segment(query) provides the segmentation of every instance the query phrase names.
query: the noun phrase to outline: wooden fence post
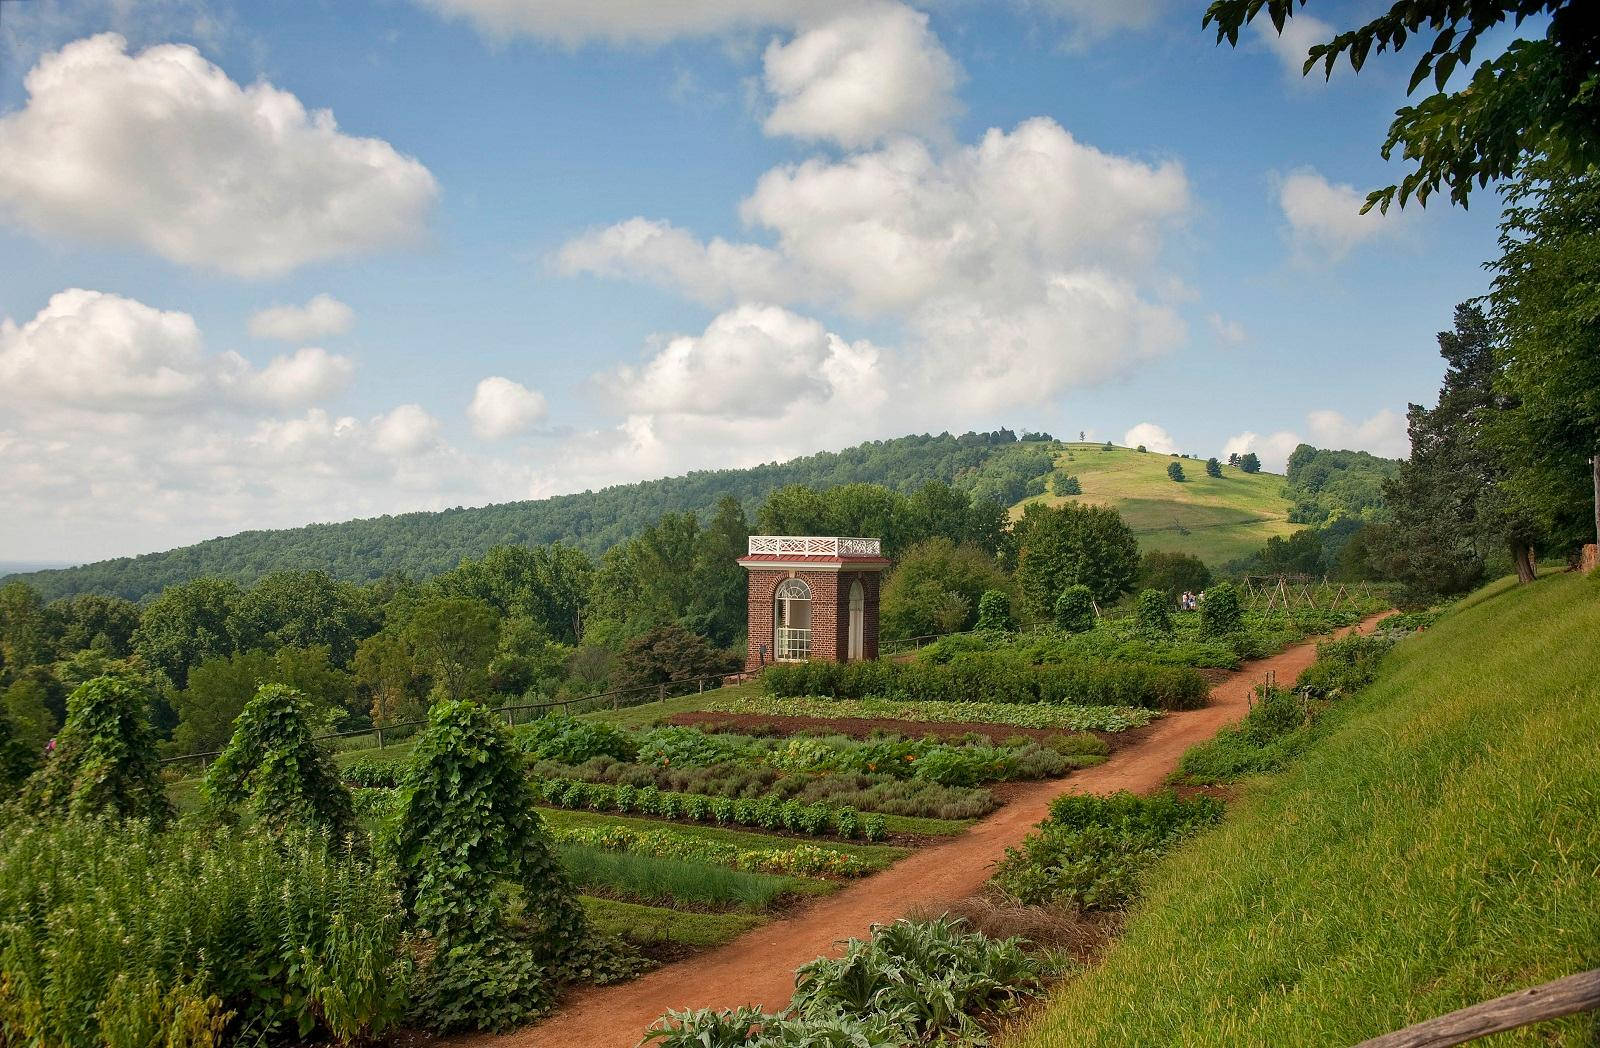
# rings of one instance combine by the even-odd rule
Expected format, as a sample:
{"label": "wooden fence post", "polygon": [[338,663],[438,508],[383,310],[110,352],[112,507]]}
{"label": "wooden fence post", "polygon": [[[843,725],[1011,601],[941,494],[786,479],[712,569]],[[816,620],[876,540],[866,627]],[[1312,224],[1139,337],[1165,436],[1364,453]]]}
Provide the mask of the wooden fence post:
{"label": "wooden fence post", "polygon": [[384,732],[383,727],[380,725],[376,727],[376,733],[378,748],[383,749],[385,744],[384,739]]}

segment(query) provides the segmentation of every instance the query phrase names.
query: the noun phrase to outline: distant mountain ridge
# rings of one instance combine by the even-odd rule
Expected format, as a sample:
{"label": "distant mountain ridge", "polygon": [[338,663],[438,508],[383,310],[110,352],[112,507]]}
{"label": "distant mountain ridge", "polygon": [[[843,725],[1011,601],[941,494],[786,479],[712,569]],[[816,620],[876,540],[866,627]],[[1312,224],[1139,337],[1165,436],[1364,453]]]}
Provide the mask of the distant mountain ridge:
{"label": "distant mountain ridge", "polygon": [[29,583],[48,600],[89,591],[141,600],[170,585],[206,574],[247,584],[276,569],[319,569],[344,580],[365,581],[399,573],[422,579],[454,568],[463,557],[479,557],[495,545],[569,543],[594,555],[641,532],[665,512],[709,513],[719,498],[733,494],[751,514],[768,493],[790,483],[827,487],[848,483],[874,483],[907,493],[933,480],[951,484],[976,496],[1009,505],[1039,489],[1052,466],[1054,443],[1041,436],[1002,429],[993,432],[906,436],[744,469],[709,470],[545,499],[395,515],[286,529],[247,531],[165,551],[59,569],[23,572],[5,577]]}

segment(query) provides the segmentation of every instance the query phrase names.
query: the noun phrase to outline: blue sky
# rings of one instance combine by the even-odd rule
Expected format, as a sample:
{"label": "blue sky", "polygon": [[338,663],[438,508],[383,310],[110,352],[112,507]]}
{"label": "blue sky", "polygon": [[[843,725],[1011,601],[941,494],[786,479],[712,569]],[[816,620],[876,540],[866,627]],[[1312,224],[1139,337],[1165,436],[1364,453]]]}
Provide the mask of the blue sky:
{"label": "blue sky", "polygon": [[[161,549],[236,530],[541,496],[706,467],[737,466],[911,432],[1024,426],[1207,454],[1252,448],[1278,464],[1296,440],[1403,455],[1406,402],[1432,399],[1440,369],[1433,338],[1458,302],[1487,289],[1481,263],[1494,254],[1495,201],[1359,218],[1353,202],[1401,173],[1377,153],[1412,61],[1379,56],[1360,74],[1303,80],[1289,67],[1321,27],[1303,14],[1285,41],[1249,30],[1237,50],[1215,47],[1197,5],[1174,0],[965,2],[714,0],[691,5],[565,0],[408,0],[271,3],[22,0],[0,18],[0,559],[76,560]],[[1316,17],[1343,27],[1374,5],[1313,4]]]}

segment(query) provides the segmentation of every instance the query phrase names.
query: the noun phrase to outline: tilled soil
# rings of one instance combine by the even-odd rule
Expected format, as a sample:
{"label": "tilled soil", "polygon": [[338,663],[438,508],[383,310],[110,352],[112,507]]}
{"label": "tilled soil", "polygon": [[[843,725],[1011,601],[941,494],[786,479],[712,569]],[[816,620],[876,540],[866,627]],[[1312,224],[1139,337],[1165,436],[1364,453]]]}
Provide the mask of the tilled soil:
{"label": "tilled soil", "polygon": [[[890,922],[914,910],[921,912],[976,895],[990,875],[992,865],[1048,814],[1050,802],[1066,793],[1148,792],[1162,786],[1186,750],[1246,716],[1253,687],[1272,671],[1280,681],[1291,681],[1315,659],[1315,641],[1307,641],[1268,658],[1247,663],[1213,688],[1208,707],[1168,714],[1145,729],[1142,742],[1121,750],[1104,763],[1061,779],[1019,785],[1000,810],[975,824],[965,835],[921,849],[885,871],[748,932],[720,948],[668,965],[631,982],[578,992],[549,1020],[507,1035],[466,1037],[455,1042],[485,1048],[634,1048],[645,1029],[667,1010],[754,1005],[773,1010],[784,1008],[793,990],[793,970],[819,956],[836,953],[844,938],[866,936],[873,924]],[[1371,616],[1356,629],[1367,632],[1381,616]]]}

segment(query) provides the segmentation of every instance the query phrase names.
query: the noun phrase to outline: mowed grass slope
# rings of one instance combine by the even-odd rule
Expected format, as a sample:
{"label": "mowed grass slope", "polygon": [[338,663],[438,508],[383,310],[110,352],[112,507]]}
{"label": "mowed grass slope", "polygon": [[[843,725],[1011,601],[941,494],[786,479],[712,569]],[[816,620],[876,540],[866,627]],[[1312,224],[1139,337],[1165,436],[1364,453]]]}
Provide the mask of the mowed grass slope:
{"label": "mowed grass slope", "polygon": [[[1600,580],[1564,574],[1522,588],[1499,582],[1390,654],[1377,684],[1327,715],[1322,736],[1290,770],[1249,784],[1221,826],[1183,847],[1155,870],[1146,896],[1130,915],[1125,938],[1099,964],[1060,988],[1045,1013],[1009,1044],[1028,1046],[1185,1044],[1314,1045],[1349,1044],[1496,996],[1600,965],[1600,661]],[[1594,1045],[1600,1021],[1589,1015],[1502,1038],[1497,1044]]]}
{"label": "mowed grass slope", "polygon": [[[1056,505],[1069,501],[1115,507],[1134,531],[1142,549],[1189,553],[1198,556],[1214,568],[1258,550],[1270,537],[1287,535],[1301,527],[1286,520],[1292,504],[1282,496],[1283,476],[1269,473],[1248,474],[1224,464],[1222,478],[1207,477],[1203,458],[1175,459],[1168,455],[1117,447],[1105,452],[1101,444],[1071,443],[1057,455],[1057,468],[1078,476],[1084,494],[1077,496],[1058,496],[1050,493],[1025,500],[1012,510],[1015,517],[1030,501]],[[1179,461],[1186,475],[1185,482],[1173,482],[1166,474],[1171,462]]]}

